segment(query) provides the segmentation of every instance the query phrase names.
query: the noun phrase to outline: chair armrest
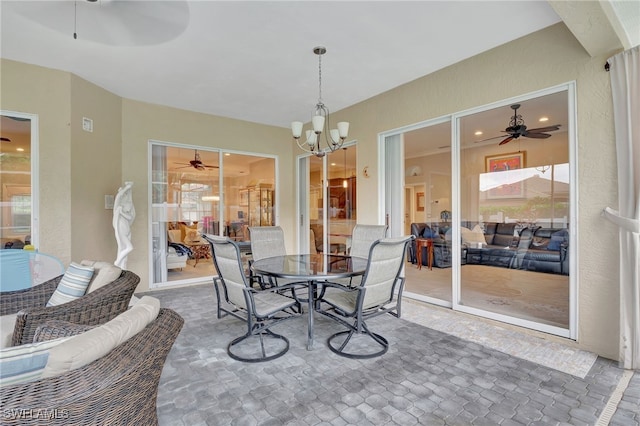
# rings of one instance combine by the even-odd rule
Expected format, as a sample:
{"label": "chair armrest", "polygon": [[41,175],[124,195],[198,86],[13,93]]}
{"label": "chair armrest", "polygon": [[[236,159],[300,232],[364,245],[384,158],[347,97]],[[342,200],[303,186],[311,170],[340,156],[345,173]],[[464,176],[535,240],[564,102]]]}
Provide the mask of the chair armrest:
{"label": "chair armrest", "polygon": [[12,346],[32,343],[37,326],[49,320],[60,320],[85,325],[97,325],[102,324],[114,318],[121,313],[128,309],[129,303],[140,279],[137,275],[129,271],[123,271],[119,278],[95,291],[70,302],[61,305],[47,307],[43,306],[24,309],[18,312],[12,340]]}
{"label": "chair armrest", "polygon": [[44,307],[56,289],[63,275],[60,276],[47,281],[34,287],[15,291],[4,292],[0,292],[0,316],[14,314],[24,309],[35,307]]}

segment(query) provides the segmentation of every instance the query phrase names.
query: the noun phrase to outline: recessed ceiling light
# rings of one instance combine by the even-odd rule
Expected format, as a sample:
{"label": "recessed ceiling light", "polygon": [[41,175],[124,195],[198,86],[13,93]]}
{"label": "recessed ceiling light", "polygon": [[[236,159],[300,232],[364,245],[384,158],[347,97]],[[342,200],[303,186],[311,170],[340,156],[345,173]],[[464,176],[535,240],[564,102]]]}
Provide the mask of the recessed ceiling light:
{"label": "recessed ceiling light", "polygon": [[332,163],[329,165],[333,166],[336,166],[336,163]]}
{"label": "recessed ceiling light", "polygon": [[17,148],[16,150],[20,152],[23,152],[25,150],[22,148]]}
{"label": "recessed ceiling light", "polygon": [[476,131],[474,134],[474,135],[479,136],[483,134],[483,132],[481,131]]}
{"label": "recessed ceiling light", "polygon": [[231,154],[230,153],[226,153],[223,155],[227,156],[231,156]]}
{"label": "recessed ceiling light", "polygon": [[549,118],[545,116],[544,116],[540,118],[539,121],[540,122],[545,122],[549,121]]}

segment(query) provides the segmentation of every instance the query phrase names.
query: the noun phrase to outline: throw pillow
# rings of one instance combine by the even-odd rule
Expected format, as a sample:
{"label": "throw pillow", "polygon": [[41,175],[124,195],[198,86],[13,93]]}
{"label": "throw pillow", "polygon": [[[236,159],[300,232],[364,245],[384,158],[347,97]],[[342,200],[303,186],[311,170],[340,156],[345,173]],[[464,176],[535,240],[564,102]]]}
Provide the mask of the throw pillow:
{"label": "throw pillow", "polygon": [[465,244],[482,243],[486,243],[486,240],[482,231],[481,228],[477,227],[480,229],[480,232],[476,232],[475,227],[473,231],[465,227],[460,227],[461,231],[462,243]]}
{"label": "throw pillow", "polygon": [[439,234],[435,231],[429,227],[425,227],[425,228],[423,231],[422,237],[425,238],[429,238],[431,239],[439,237]]}
{"label": "throw pillow", "polygon": [[41,377],[48,360],[51,349],[70,338],[62,338],[48,341],[11,347],[0,350],[0,386],[17,384],[37,380]]}
{"label": "throw pillow", "polygon": [[111,263],[102,261],[82,260],[80,265],[87,266],[92,266],[94,269],[94,273],[89,283],[86,293],[86,295],[116,280],[122,273],[122,269]]}
{"label": "throw pillow", "polygon": [[563,243],[568,243],[569,237],[568,231],[565,229],[552,233],[551,237],[547,246],[547,250],[559,251]]}
{"label": "throw pillow", "polygon": [[55,306],[70,302],[71,301],[83,296],[86,292],[87,287],[94,273],[94,268],[91,266],[85,266],[72,262],[65,272],[59,283],[57,288],[45,306]]}

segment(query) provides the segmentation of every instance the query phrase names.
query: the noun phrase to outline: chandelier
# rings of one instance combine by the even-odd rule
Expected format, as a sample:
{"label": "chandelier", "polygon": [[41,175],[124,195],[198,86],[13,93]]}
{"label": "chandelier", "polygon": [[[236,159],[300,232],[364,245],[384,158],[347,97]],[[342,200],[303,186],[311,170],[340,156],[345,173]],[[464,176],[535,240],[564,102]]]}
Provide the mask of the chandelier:
{"label": "chandelier", "polygon": [[[311,120],[312,126],[312,130],[306,130],[305,135],[305,140],[301,140],[303,123],[299,121],[292,122],[291,126],[293,137],[301,149],[318,157],[322,157],[326,155],[327,149],[332,152],[342,147],[344,141],[347,137],[349,128],[349,122],[341,122],[337,123],[337,128],[330,130],[329,111],[322,101],[322,82],[321,61],[322,55],[326,53],[326,48],[321,46],[313,48],[313,52],[318,55],[319,67],[319,97]],[[324,132],[324,140],[327,148],[321,146],[322,135]]]}

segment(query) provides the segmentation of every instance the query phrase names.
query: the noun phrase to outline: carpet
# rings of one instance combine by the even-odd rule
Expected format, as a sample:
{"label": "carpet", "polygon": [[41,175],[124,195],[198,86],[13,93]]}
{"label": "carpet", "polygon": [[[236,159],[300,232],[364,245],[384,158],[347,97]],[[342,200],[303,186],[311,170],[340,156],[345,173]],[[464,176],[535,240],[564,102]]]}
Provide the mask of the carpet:
{"label": "carpet", "polygon": [[505,328],[482,321],[472,316],[414,301],[404,298],[402,309],[402,319],[418,324],[480,344],[486,347],[560,371],[584,379],[598,357],[595,354],[558,343],[545,340],[541,338]]}

